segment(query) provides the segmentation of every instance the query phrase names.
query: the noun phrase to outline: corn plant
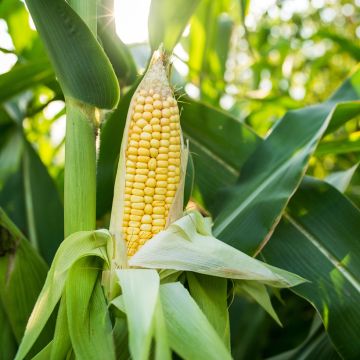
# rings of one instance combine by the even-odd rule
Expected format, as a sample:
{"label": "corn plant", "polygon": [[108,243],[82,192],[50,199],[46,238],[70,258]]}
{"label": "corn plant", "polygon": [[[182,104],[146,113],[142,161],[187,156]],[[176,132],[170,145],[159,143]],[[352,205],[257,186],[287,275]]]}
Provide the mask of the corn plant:
{"label": "corn plant", "polygon": [[[192,15],[205,11],[200,1],[152,1],[149,20],[150,54],[146,68],[140,79],[136,78],[136,67],[128,50],[100,20],[102,8],[94,0],[26,0],[27,5],[48,56],[44,64],[56,78],[66,105],[66,120],[63,230],[53,236],[64,236],[50,253],[46,252],[46,239],[52,236],[53,225],[43,240],[40,231],[46,222],[46,206],[39,210],[43,221],[38,222],[32,207],[36,202],[25,197],[30,243],[11,218],[11,209],[0,195],[0,203],[10,216],[0,209],[0,245],[1,303],[0,312],[5,358],[33,359],[216,359],[247,358],[241,346],[255,319],[236,332],[236,324],[246,317],[247,308],[239,314],[231,311],[239,300],[251,299],[281,327],[282,322],[271,301],[271,295],[281,299],[280,289],[286,288],[309,302],[318,311],[305,343],[278,357],[285,359],[316,356],[353,359],[360,355],[360,345],[356,340],[359,328],[359,249],[357,245],[360,215],[358,208],[343,194],[356,168],[336,174],[325,181],[304,174],[323,137],[337,130],[360,113],[360,74],[359,69],[325,102],[289,112],[275,124],[267,136],[262,138],[232,115],[175,91],[170,80],[172,53]],[[23,158],[24,170],[41,166],[30,145],[25,141]],[[12,80],[8,75],[0,80],[0,87]],[[29,178],[24,188],[30,190],[34,179]]]}

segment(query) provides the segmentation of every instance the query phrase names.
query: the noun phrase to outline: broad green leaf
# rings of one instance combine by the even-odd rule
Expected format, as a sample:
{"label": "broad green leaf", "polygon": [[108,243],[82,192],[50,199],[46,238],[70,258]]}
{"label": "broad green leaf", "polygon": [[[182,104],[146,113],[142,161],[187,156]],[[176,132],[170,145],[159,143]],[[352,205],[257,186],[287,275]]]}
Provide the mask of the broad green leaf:
{"label": "broad green leaf", "polygon": [[61,359],[65,359],[67,355],[71,349],[71,341],[69,333],[68,320],[67,316],[66,295],[66,291],[64,291],[61,298],[58,312],[56,320],[56,324],[55,328],[54,337],[52,342],[50,358],[52,360]]}
{"label": "broad green leaf", "polygon": [[153,51],[157,49],[160,45],[162,43],[166,51],[171,54],[173,49],[179,40],[191,16],[200,2],[200,0],[175,0],[171,1],[163,0],[152,0],[151,3],[148,23],[149,31],[149,41]]}
{"label": "broad green leaf", "polygon": [[[266,243],[279,220],[290,198],[299,185],[306,170],[309,159],[328,126],[334,114],[340,115],[343,110],[343,105],[339,104],[334,107],[332,103],[324,103],[308,107],[298,110],[288,112],[281,121],[277,123],[271,133],[258,147],[243,167],[237,184],[218,196],[217,209],[214,227],[214,235],[224,241],[248,253],[253,254],[259,251]],[[346,118],[346,110],[342,115]]]}
{"label": "broad green leaf", "polygon": [[112,336],[112,328],[105,298],[99,279],[100,271],[102,265],[98,258],[84,258],[73,265],[69,271],[66,281],[66,300],[69,331],[72,345],[76,358],[82,359],[97,360],[100,354],[104,359],[115,360],[115,348]]}
{"label": "broad green leaf", "polygon": [[249,296],[257,302],[280,326],[282,326],[281,322],[276,313],[271,303],[271,300],[265,285],[252,281],[236,281],[236,290],[244,293]]}
{"label": "broad green leaf", "polygon": [[360,152],[360,140],[358,137],[357,139],[345,138],[345,139],[330,141],[325,141],[320,143],[315,153],[316,156],[321,156],[331,154],[337,155],[338,154],[344,154],[354,152]]}
{"label": "broad green leaf", "polygon": [[[213,210],[214,206],[215,189],[218,189],[228,185],[228,178],[235,180],[238,175],[238,171],[260,142],[260,140],[252,130],[245,125],[241,124],[237,119],[226,113],[215,108],[200,102],[186,98],[182,104],[181,123],[184,135],[190,141],[190,150],[194,164],[195,183],[199,188],[203,196],[208,209]],[[222,169],[219,171],[214,171],[218,168]]]}
{"label": "broad green leaf", "polygon": [[117,270],[116,272],[121,286],[125,312],[127,316],[129,332],[129,342],[130,352],[134,360],[145,360],[149,358],[150,348],[153,331],[153,327],[154,317],[159,295],[160,278],[155,270],[130,269],[128,270]]}
{"label": "broad green leaf", "polygon": [[160,286],[160,297],[165,319],[171,348],[186,360],[196,359],[200,360],[219,359],[231,359],[231,356],[226,347],[216,332],[189,293],[180,283],[173,283]]}
{"label": "broad green leaf", "polygon": [[26,3],[39,33],[46,47],[65,96],[93,105],[100,108],[110,109],[116,106],[119,98],[119,88],[116,77],[110,62],[91,31],[65,0],[27,0]]}
{"label": "broad green leaf", "polygon": [[11,326],[2,304],[0,302],[0,321],[1,327],[0,336],[1,360],[13,360],[16,353],[17,346],[17,342],[12,330]]}
{"label": "broad green leaf", "polygon": [[129,261],[129,266],[164,269],[169,269],[198,272],[202,274],[220,277],[237,279],[256,280],[269,285],[277,287],[286,287],[298,285],[305,280],[293,274],[270,266],[245,254],[218,240],[208,233],[208,226],[207,219],[203,219],[201,215],[197,213],[190,213],[174,223],[165,231],[161,232],[146,243]]}
{"label": "broad green leaf", "polygon": [[189,286],[189,292],[214,328],[229,350],[230,348],[230,343],[229,320],[227,298],[227,279],[223,279],[194,273],[187,273],[187,278]]}
{"label": "broad green leaf", "polygon": [[288,208],[289,214],[283,219],[273,235],[269,243],[262,252],[266,260],[275,265],[297,273],[311,281],[292,290],[297,294],[305,298],[315,306],[321,317],[327,331],[338,352],[345,358],[357,358],[360,354],[360,348],[357,341],[360,330],[360,282],[360,245],[357,237],[360,232],[360,212],[349,200],[328,184],[319,180],[311,179],[306,179],[291,201]]}
{"label": "broad green leaf", "polygon": [[47,345],[37,354],[31,359],[33,360],[47,360],[50,358],[53,344],[53,341],[52,341]]}
{"label": "broad green leaf", "polygon": [[54,79],[54,73],[48,61],[49,60],[38,60],[25,64],[20,64],[15,66],[8,72],[0,75],[0,102],[7,100],[13,96],[28,89],[37,85],[50,82]]}
{"label": "broad green leaf", "polygon": [[56,305],[60,300],[65,284],[68,271],[75,262],[84,257],[95,256],[107,261],[106,252],[106,243],[111,240],[111,235],[102,229],[97,231],[87,231],[75,233],[66,238],[60,246],[55,256],[43,287],[27,324],[24,336],[21,343],[17,354],[16,359],[23,359],[32,347],[42,330],[46,324]]}
{"label": "broad green leaf", "polygon": [[357,169],[358,169],[359,163],[358,163],[346,170],[332,173],[325,178],[326,183],[327,182],[337,189],[341,192],[345,192],[351,181]]}
{"label": "broad green leaf", "polygon": [[302,344],[294,349],[290,350],[278,355],[270,357],[266,360],[292,360],[296,359],[319,360],[337,360],[341,359],[333,347],[327,335],[324,331],[320,319],[316,316],[314,320],[309,333],[307,337]]}
{"label": "broad green leaf", "polygon": [[116,351],[116,359],[122,360],[126,360],[130,359],[130,355],[128,347],[128,331],[127,322],[125,317],[116,317],[115,320],[115,324],[113,328],[113,334]]}
{"label": "broad green leaf", "polygon": [[47,271],[47,266],[44,261],[33,248],[23,235],[7,216],[0,207],[0,298],[3,310],[6,314],[13,333],[17,341],[20,342],[24,332],[26,324],[31,313],[32,309],[44,283]]}

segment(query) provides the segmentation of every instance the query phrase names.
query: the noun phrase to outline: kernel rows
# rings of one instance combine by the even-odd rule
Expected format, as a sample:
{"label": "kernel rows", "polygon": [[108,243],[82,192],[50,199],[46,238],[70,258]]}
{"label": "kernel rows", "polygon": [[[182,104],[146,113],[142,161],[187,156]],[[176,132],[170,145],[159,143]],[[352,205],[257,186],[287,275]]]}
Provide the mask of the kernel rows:
{"label": "kernel rows", "polygon": [[169,96],[165,97],[151,89],[147,91],[142,88],[137,94],[133,102],[126,154],[125,197],[123,220],[123,233],[128,247],[128,256],[132,256],[145,242],[159,232],[163,230],[180,181],[180,127],[178,106],[175,99]]}

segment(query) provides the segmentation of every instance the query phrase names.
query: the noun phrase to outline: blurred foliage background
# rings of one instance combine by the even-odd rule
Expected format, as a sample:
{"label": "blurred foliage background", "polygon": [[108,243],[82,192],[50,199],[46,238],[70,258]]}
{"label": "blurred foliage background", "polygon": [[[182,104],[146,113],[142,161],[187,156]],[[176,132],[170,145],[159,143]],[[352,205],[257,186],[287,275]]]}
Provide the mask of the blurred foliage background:
{"label": "blurred foliage background", "polygon": [[[219,1],[201,0],[174,52],[172,80],[181,102],[184,94],[233,114],[238,120],[250,126],[261,136],[266,136],[273,124],[283,116],[286,111],[323,101],[354,71],[360,59],[360,0],[275,0],[267,1],[225,0]],[[59,194],[59,203],[63,199],[65,112],[63,96],[49,63],[46,53],[22,0],[0,0],[0,93],[0,149],[6,149],[0,159],[0,203],[7,203],[7,194],[13,194],[9,184],[16,185],[20,177],[27,177],[27,166],[18,168],[21,156],[19,142],[24,147],[31,145],[39,156],[55,183]],[[280,328],[256,305],[240,299],[230,308],[233,314],[251,314],[251,320],[241,316],[242,321],[234,325],[233,332],[238,338],[247,328],[246,335],[238,345],[236,358],[252,359],[268,357],[299,345],[305,338],[313,320],[314,310],[309,304],[293,294],[285,291],[282,299],[275,300],[275,306],[284,324],[284,330]],[[100,39],[105,48],[112,49],[112,59],[127,59],[115,67],[124,95],[146,66],[150,50],[144,23],[147,19],[150,1],[115,1],[116,12],[112,14],[113,0],[104,0],[99,3],[102,14],[99,20]],[[359,118],[355,118],[322,141],[311,161],[308,173],[322,179],[332,172],[348,169],[359,161],[360,145]],[[346,193],[356,204],[360,206],[360,174],[357,170]],[[119,22],[124,16],[144,31],[131,39],[131,28],[126,32]],[[34,179],[44,186],[51,187],[38,163],[39,170]],[[116,25],[120,39],[109,39],[106,35],[107,30]],[[39,208],[49,200],[37,193]],[[13,154],[11,163],[5,161],[8,153]],[[16,214],[15,221],[20,224],[22,215]],[[131,8],[135,11],[131,14],[125,12]],[[7,209],[11,216],[11,205]],[[289,306],[283,307],[283,300]]]}

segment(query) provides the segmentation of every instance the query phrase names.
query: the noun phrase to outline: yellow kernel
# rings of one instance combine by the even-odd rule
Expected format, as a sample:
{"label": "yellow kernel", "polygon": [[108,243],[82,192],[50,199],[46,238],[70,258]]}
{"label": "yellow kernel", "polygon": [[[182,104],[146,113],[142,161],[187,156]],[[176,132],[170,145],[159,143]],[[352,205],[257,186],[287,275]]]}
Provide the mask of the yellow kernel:
{"label": "yellow kernel", "polygon": [[170,120],[167,118],[161,118],[160,123],[162,126],[168,125],[170,124]]}
{"label": "yellow kernel", "polygon": [[152,178],[148,178],[146,181],[146,186],[149,187],[155,188],[156,184],[156,180]]}
{"label": "yellow kernel", "polygon": [[141,128],[139,126],[135,125],[135,127],[134,125],[131,131],[132,131],[132,133],[140,134],[141,132]]}
{"label": "yellow kernel", "polygon": [[131,208],[132,207],[124,207],[124,214],[130,214]]}
{"label": "yellow kernel", "polygon": [[161,133],[159,132],[153,132],[152,134],[152,138],[155,139],[160,140],[161,138]]}
{"label": "yellow kernel", "polygon": [[139,233],[140,231],[140,229],[136,227],[128,227],[127,230],[127,234],[130,235],[135,235]]}
{"label": "yellow kernel", "polygon": [[142,217],[137,215],[130,215],[130,220],[133,221],[141,221]]}
{"label": "yellow kernel", "polygon": [[171,114],[170,110],[168,108],[164,108],[163,110],[162,108],[162,117],[165,118],[170,118]]}
{"label": "yellow kernel", "polygon": [[155,170],[156,168],[157,162],[155,158],[151,158],[148,162],[148,168],[151,170]]}
{"label": "yellow kernel", "polygon": [[168,197],[172,197],[175,196],[175,191],[171,190],[169,190],[166,192],[166,196]]}
{"label": "yellow kernel", "polygon": [[141,162],[146,163],[150,160],[150,157],[148,156],[138,156],[137,161]]}
{"label": "yellow kernel", "polygon": [[144,224],[151,224],[152,220],[152,217],[148,214],[146,214],[142,216],[141,221]]}
{"label": "yellow kernel", "polygon": [[132,208],[134,209],[143,210],[145,207],[145,203],[143,202],[134,203],[136,202],[132,203]]}
{"label": "yellow kernel", "polygon": [[136,113],[142,113],[144,110],[144,106],[141,104],[137,104],[134,109]]}
{"label": "yellow kernel", "polygon": [[132,133],[130,137],[131,140],[134,140],[138,142],[140,139],[140,135],[137,133]]}
{"label": "yellow kernel", "polygon": [[126,200],[130,200],[131,196],[130,194],[125,194],[124,199]]}
{"label": "yellow kernel", "polygon": [[137,161],[137,156],[135,155],[127,155],[127,159],[132,161],[135,162]]}
{"label": "yellow kernel", "polygon": [[131,197],[131,203],[138,203],[143,202],[144,199],[143,196],[133,195]]}
{"label": "yellow kernel", "polygon": [[167,186],[167,181],[157,181],[157,183],[156,187],[161,188],[166,188]]}
{"label": "yellow kernel", "polygon": [[165,226],[165,223],[166,225],[165,219],[154,219],[152,222],[153,225],[156,226]]}
{"label": "yellow kernel", "polygon": [[143,140],[150,141],[152,136],[151,135],[150,133],[146,132],[142,132],[140,136],[141,139]]}
{"label": "yellow kernel", "polygon": [[161,167],[157,167],[156,170],[156,174],[166,174],[168,173],[168,169],[166,168]]}
{"label": "yellow kernel", "polygon": [[145,103],[150,104],[154,103],[153,102],[153,100],[152,96],[147,96],[145,99]]}
{"label": "yellow kernel", "polygon": [[160,168],[167,168],[168,166],[168,161],[160,160],[158,161],[157,162],[157,166]]}
{"label": "yellow kernel", "polygon": [[132,191],[132,195],[142,196],[144,195],[144,191],[140,189],[137,189],[133,188]]}
{"label": "yellow kernel", "polygon": [[177,167],[173,164],[170,164],[168,167],[169,172],[172,173],[172,172],[176,173],[176,171]]}
{"label": "yellow kernel", "polygon": [[139,160],[136,164],[136,168],[139,169],[147,169],[148,167],[147,163],[145,162],[139,162]]}
{"label": "yellow kernel", "polygon": [[174,144],[179,145],[180,143],[180,138],[178,137],[170,137],[170,144]]}
{"label": "yellow kernel", "polygon": [[148,123],[145,119],[141,118],[142,119],[137,120],[136,124],[139,128],[143,129],[142,128],[148,124]]}
{"label": "yellow kernel", "polygon": [[156,118],[160,119],[162,117],[162,113],[161,110],[157,109],[155,109],[152,111],[152,115],[155,119]]}
{"label": "yellow kernel", "polygon": [[141,224],[140,229],[140,230],[145,231],[151,231],[152,227],[152,226],[151,224],[143,223],[145,224]]}
{"label": "yellow kernel", "polygon": [[169,157],[172,158],[180,158],[180,152],[169,152]]}
{"label": "yellow kernel", "polygon": [[132,115],[134,116],[132,117],[134,121],[135,121],[139,120],[142,116],[141,112],[136,112]]}
{"label": "yellow kernel", "polygon": [[149,156],[150,154],[150,153],[149,149],[145,148],[138,148],[138,155],[141,156]]}
{"label": "yellow kernel", "polygon": [[166,181],[168,177],[166,174],[156,174],[155,178],[157,179],[155,180]]}
{"label": "yellow kernel", "polygon": [[154,189],[153,187],[145,187],[144,191],[145,195],[153,195],[155,190]]}
{"label": "yellow kernel", "polygon": [[168,160],[169,157],[168,154],[164,153],[166,154],[160,154],[157,156],[157,160]]}
{"label": "yellow kernel", "polygon": [[[147,94],[147,90],[143,89],[140,90],[140,95],[145,96],[143,97],[147,96],[148,92]],[[145,102],[145,97],[144,100]]]}
{"label": "yellow kernel", "polygon": [[160,144],[159,140],[155,139],[151,139],[150,143],[151,145],[151,147],[155,148],[159,148]]}
{"label": "yellow kernel", "polygon": [[153,209],[153,213],[158,215],[162,215],[165,214],[165,208],[163,207],[154,207]]}
{"label": "yellow kernel", "polygon": [[161,139],[165,140],[169,140],[170,138],[170,134],[166,132],[161,134]]}
{"label": "yellow kernel", "polygon": [[153,117],[151,112],[146,111],[146,112],[143,113],[143,118],[146,120],[151,120],[152,116]]}
{"label": "yellow kernel", "polygon": [[148,204],[152,204],[153,200],[153,197],[151,196],[144,196],[145,203]]}
{"label": "yellow kernel", "polygon": [[166,100],[164,101],[163,102],[163,108],[168,108],[172,105],[169,105],[172,103]]}
{"label": "yellow kernel", "polygon": [[171,130],[173,131],[177,131],[179,128],[179,124],[177,123],[170,123],[170,125],[169,125]]}
{"label": "yellow kernel", "polygon": [[145,183],[147,179],[148,178],[144,175],[139,174],[135,175],[135,182],[141,182]]}
{"label": "yellow kernel", "polygon": [[161,195],[165,195],[167,193],[167,189],[165,188],[155,188],[155,194]]}
{"label": "yellow kernel", "polygon": [[146,204],[144,209],[144,213],[147,214],[151,215],[152,213],[152,205],[150,204]]}
{"label": "yellow kernel", "polygon": [[139,95],[136,100],[138,104],[144,104],[145,102],[145,98],[143,96]]}
{"label": "yellow kernel", "polygon": [[151,171],[153,170],[149,171],[148,176],[148,177],[153,178],[155,178],[156,174],[155,171]]}
{"label": "yellow kernel", "polygon": [[179,166],[180,164],[180,159],[178,158],[170,158],[169,160],[169,164]]}
{"label": "yellow kernel", "polygon": [[129,227],[131,227],[135,228],[140,226],[140,222],[138,221],[129,221]]}
{"label": "yellow kernel", "polygon": [[173,122],[178,122],[179,120],[179,115],[173,115],[170,117],[170,121]]}
{"label": "yellow kernel", "polygon": [[153,234],[157,234],[163,230],[164,229],[160,226],[153,226],[152,229]]}
{"label": "yellow kernel", "polygon": [[174,198],[172,197],[166,197],[166,200],[165,200],[167,204],[171,204],[172,203]]}
{"label": "yellow kernel", "polygon": [[169,151],[179,151],[180,149],[180,145],[175,145],[171,144],[169,147]]}
{"label": "yellow kernel", "polygon": [[139,146],[145,148],[149,149],[150,147],[150,142],[146,140],[140,140],[139,142]]}
{"label": "yellow kernel", "polygon": [[156,158],[158,154],[159,151],[155,148],[150,148],[150,156],[154,158]]}
{"label": "yellow kernel", "polygon": [[155,100],[153,103],[154,108],[157,109],[162,109],[162,102],[158,100]]}
{"label": "yellow kernel", "polygon": [[160,122],[161,121],[157,118],[155,117],[150,120],[150,125],[158,125]]}
{"label": "yellow kernel", "polygon": [[131,209],[131,215],[142,216],[144,212],[143,210],[135,209]]}
{"label": "yellow kernel", "polygon": [[136,174],[145,175],[147,175],[149,170],[146,168],[147,169],[141,168],[137,168],[136,170]]}
{"label": "yellow kernel", "polygon": [[[165,199],[166,199],[165,195],[155,195],[154,198],[154,200],[152,205],[155,207],[155,206],[160,207],[164,207],[165,205]],[[156,197],[160,200],[156,200],[155,198]]]}
{"label": "yellow kernel", "polygon": [[168,184],[167,187],[168,190],[176,190],[177,186],[176,184]]}
{"label": "yellow kernel", "polygon": [[154,130],[152,131],[161,132],[162,131],[162,127],[158,124],[154,125],[153,125],[152,129]]}
{"label": "yellow kernel", "polygon": [[129,147],[127,151],[129,155],[130,154],[133,155],[137,155],[137,148],[133,147]]}
{"label": "yellow kernel", "polygon": [[160,99],[160,95],[158,93],[154,93],[153,98],[155,100],[159,100]]}
{"label": "yellow kernel", "polygon": [[167,147],[169,147],[170,143],[169,145],[169,140],[160,140],[160,146]]}
{"label": "yellow kernel", "polygon": [[129,201],[124,201],[124,207],[127,207],[125,208],[130,207],[131,209],[131,202]]}
{"label": "yellow kernel", "polygon": [[126,174],[125,176],[125,180],[129,181],[133,181],[134,179],[134,175],[132,174]]}
{"label": "yellow kernel", "polygon": [[170,132],[170,136],[173,137],[181,136],[179,134],[179,131],[177,130],[171,130]]}
{"label": "yellow kernel", "polygon": [[168,126],[163,126],[162,128],[162,132],[164,133],[167,132],[165,133],[170,133],[170,127]]}
{"label": "yellow kernel", "polygon": [[150,112],[154,111],[153,110],[153,106],[150,104],[145,104],[144,106],[144,110]]}
{"label": "yellow kernel", "polygon": [[132,188],[128,186],[126,186],[125,189],[125,194],[131,194],[131,192]]}
{"label": "yellow kernel", "polygon": [[153,127],[149,124],[147,124],[143,129],[144,132],[152,133]]}
{"label": "yellow kernel", "polygon": [[153,236],[151,231],[140,231],[139,238],[140,236],[140,242],[141,244],[143,239],[143,244],[144,242],[145,244],[145,241],[149,239]]}
{"label": "yellow kernel", "polygon": [[159,153],[162,154],[167,154],[168,152],[168,148],[167,147],[163,147],[163,146],[159,148]]}

